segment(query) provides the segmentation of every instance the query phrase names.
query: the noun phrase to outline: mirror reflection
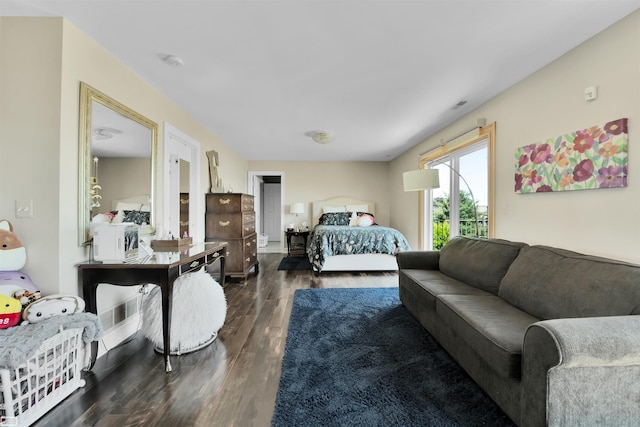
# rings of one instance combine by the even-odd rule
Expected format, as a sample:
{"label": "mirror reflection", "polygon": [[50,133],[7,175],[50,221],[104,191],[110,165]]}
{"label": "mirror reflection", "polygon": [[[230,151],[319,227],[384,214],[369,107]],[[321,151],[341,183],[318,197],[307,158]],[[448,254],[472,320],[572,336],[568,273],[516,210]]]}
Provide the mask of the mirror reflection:
{"label": "mirror reflection", "polygon": [[141,233],[153,232],[154,216],[154,189],[156,162],[157,124],[84,83],[81,85],[80,152],[80,184],[79,245],[91,240],[91,228],[106,223],[133,222],[141,226]]}

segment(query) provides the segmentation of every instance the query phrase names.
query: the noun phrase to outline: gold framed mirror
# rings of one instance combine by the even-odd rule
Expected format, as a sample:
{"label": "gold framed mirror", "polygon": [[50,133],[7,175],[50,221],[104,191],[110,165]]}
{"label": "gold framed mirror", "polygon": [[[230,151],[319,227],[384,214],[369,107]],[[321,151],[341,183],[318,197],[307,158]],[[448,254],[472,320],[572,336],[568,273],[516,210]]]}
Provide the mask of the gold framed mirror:
{"label": "gold framed mirror", "polygon": [[132,221],[142,225],[142,232],[152,233],[155,227],[155,189],[157,162],[157,140],[158,124],[85,83],[81,81],[80,88],[79,144],[79,209],[78,244],[82,246],[91,241],[91,223]]}

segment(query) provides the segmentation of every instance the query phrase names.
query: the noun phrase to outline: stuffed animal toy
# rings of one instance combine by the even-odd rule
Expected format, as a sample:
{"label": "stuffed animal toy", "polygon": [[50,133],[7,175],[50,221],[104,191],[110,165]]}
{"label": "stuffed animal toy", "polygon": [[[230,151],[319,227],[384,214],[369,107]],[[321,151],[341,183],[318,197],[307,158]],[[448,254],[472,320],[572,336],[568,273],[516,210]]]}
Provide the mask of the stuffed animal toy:
{"label": "stuffed animal toy", "polygon": [[0,294],[0,329],[6,329],[10,327],[18,324],[21,316],[22,306],[19,301],[13,298],[7,296],[3,294]]}
{"label": "stuffed animal toy", "polygon": [[41,298],[41,292],[37,290],[33,292],[25,289],[16,290],[13,294],[13,297],[18,300],[21,304],[23,309],[27,307],[31,303]]}
{"label": "stuffed animal toy", "polygon": [[26,250],[21,240],[14,234],[12,225],[8,220],[0,220],[0,271],[16,271],[22,269],[26,263]]}
{"label": "stuffed animal toy", "polygon": [[68,315],[83,312],[85,307],[85,303],[82,297],[70,295],[50,295],[41,298],[29,304],[22,312],[23,325],[30,323],[38,323],[55,316]]}
{"label": "stuffed animal toy", "polygon": [[25,290],[29,292],[36,292],[37,288],[28,275],[19,271],[0,271],[0,293],[6,296],[13,297],[15,292],[21,290]]}

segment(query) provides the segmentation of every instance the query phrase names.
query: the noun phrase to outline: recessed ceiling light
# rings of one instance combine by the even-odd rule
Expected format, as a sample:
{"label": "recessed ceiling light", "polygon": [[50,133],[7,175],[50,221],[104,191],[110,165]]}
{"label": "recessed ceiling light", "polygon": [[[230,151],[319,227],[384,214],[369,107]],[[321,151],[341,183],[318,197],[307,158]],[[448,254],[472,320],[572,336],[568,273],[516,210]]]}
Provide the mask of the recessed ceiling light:
{"label": "recessed ceiling light", "polygon": [[162,54],[163,55],[159,55],[162,61],[171,66],[178,67],[180,67],[184,65],[184,61],[179,57],[174,55],[170,55]]}

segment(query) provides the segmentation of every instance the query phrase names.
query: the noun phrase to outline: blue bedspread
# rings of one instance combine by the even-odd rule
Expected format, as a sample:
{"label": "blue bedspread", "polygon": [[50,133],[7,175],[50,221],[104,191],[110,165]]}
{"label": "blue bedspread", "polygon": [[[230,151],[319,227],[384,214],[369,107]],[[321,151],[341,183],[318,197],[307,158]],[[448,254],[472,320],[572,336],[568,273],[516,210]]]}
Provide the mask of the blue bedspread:
{"label": "blue bedspread", "polygon": [[410,250],[410,247],[405,237],[396,229],[376,225],[368,227],[360,227],[316,225],[313,230],[308,249],[309,259],[315,271],[321,272],[326,258],[333,255],[364,254],[397,254],[398,252]]}

